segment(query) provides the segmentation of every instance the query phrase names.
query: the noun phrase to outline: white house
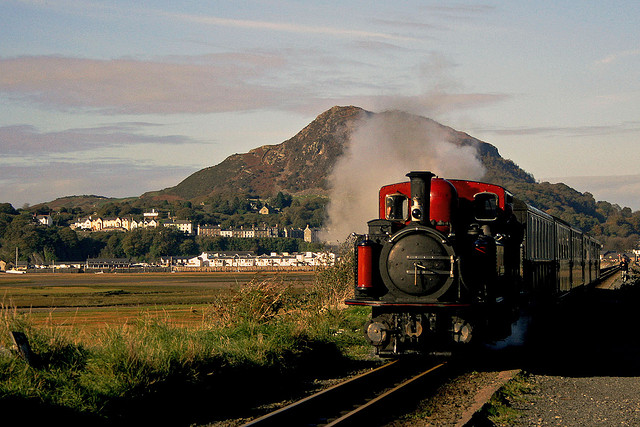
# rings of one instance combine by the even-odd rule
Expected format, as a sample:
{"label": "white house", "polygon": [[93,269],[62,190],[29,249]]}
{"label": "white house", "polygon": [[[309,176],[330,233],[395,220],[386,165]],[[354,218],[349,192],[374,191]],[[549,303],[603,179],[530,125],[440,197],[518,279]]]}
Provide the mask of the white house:
{"label": "white house", "polygon": [[48,226],[52,226],[53,225],[53,221],[50,215],[37,215],[35,218],[37,222],[38,223],[42,225]]}
{"label": "white house", "polygon": [[86,217],[84,218],[78,218],[75,223],[70,226],[72,229],[91,230],[92,223],[91,221],[91,217]]}
{"label": "white house", "polygon": [[193,234],[193,223],[187,220],[178,220],[170,219],[165,221],[164,220],[163,225],[166,227],[174,227],[186,234]]}
{"label": "white house", "polygon": [[122,221],[121,219],[116,217],[117,218],[106,218],[102,221],[102,225],[103,229],[122,229]]}
{"label": "white house", "polygon": [[139,221],[138,226],[138,227],[149,228],[154,228],[158,227],[158,221],[155,219],[150,219],[150,220],[145,218],[143,222],[141,224]]}

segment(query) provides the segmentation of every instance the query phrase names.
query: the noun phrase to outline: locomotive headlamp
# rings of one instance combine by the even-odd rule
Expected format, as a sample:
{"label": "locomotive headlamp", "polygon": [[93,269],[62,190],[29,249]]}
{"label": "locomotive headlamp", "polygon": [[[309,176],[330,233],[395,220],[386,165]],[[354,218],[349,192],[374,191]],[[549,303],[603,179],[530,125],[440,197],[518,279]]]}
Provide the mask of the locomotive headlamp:
{"label": "locomotive headlamp", "polygon": [[423,217],[423,206],[419,197],[415,197],[412,199],[411,216],[411,220],[417,222],[421,222],[421,221]]}
{"label": "locomotive headlamp", "polygon": [[411,209],[411,221],[423,224],[429,221],[430,216],[429,211],[431,180],[434,175],[430,172],[414,171],[406,175],[410,178],[412,204]]}

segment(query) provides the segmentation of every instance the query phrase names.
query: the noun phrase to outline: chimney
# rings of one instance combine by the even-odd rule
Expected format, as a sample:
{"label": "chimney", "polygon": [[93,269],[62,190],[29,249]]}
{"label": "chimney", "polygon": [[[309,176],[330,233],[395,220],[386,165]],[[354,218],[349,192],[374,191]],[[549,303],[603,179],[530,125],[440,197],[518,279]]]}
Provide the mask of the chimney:
{"label": "chimney", "polygon": [[411,190],[411,206],[410,210],[412,223],[418,223],[422,225],[428,225],[430,218],[430,202],[431,178],[435,176],[433,173],[425,171],[413,171],[405,175],[410,178]]}

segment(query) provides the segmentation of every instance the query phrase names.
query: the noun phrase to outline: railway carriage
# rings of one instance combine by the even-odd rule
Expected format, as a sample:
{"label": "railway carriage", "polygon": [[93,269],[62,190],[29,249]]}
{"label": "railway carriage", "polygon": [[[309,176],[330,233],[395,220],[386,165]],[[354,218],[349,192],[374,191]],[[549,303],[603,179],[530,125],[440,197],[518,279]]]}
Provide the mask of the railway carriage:
{"label": "railway carriage", "polygon": [[379,193],[379,216],[368,222],[368,233],[359,237],[356,242],[356,270],[355,297],[346,304],[372,307],[372,318],[365,328],[366,336],[380,355],[395,355],[410,352],[431,352],[450,351],[452,347],[479,341],[495,341],[508,335],[521,305],[553,300],[599,279],[599,243],[568,224],[517,199],[507,190],[497,185],[467,180],[448,180],[436,177],[430,172],[417,171],[407,174],[411,181],[383,186]]}

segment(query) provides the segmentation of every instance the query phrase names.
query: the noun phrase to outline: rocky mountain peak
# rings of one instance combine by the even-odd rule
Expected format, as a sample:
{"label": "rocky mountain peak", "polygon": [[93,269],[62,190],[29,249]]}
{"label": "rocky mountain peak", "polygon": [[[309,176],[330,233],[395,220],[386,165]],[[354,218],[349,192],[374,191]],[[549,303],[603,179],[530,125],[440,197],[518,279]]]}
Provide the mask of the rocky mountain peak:
{"label": "rocky mountain peak", "polygon": [[201,200],[215,194],[228,193],[242,193],[265,198],[270,197],[280,191],[292,194],[328,194],[328,178],[337,160],[348,146],[352,134],[364,120],[380,115],[397,115],[407,119],[428,123],[437,132],[445,134],[448,141],[458,145],[472,145],[476,147],[483,163],[487,166],[488,174],[494,182],[501,178],[509,180],[528,180],[532,178],[516,166],[500,157],[495,147],[472,137],[467,134],[442,125],[433,120],[399,111],[375,113],[353,106],[335,106],[321,114],[293,137],[277,145],[266,145],[253,149],[246,153],[232,155],[219,164],[196,172],[174,187],[157,192],[144,194],[143,197],[152,197],[158,199],[172,199]]}

